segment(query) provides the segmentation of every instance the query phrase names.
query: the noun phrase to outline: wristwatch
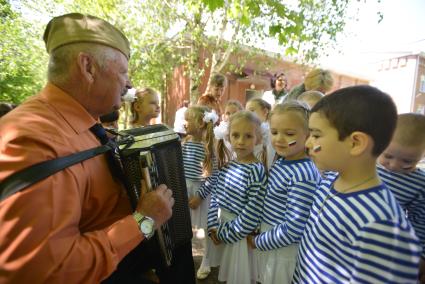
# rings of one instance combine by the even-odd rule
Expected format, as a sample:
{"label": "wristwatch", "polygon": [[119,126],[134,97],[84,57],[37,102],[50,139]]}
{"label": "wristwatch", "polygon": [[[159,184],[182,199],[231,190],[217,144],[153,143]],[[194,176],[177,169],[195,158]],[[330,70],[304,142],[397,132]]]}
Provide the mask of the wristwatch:
{"label": "wristwatch", "polygon": [[143,215],[137,211],[136,210],[133,214],[134,219],[135,219],[139,226],[140,230],[146,239],[150,239],[154,234],[155,230],[154,229],[154,221],[152,218]]}

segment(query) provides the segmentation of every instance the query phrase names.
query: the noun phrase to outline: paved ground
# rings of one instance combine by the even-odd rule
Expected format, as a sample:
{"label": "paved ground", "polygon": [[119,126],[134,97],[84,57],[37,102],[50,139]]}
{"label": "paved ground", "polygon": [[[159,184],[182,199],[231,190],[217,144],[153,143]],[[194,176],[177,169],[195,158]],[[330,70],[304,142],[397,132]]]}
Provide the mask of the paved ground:
{"label": "paved ground", "polygon": [[[194,230],[194,235],[192,243],[192,249],[195,265],[195,270],[196,272],[201,263],[204,250],[202,246],[203,240],[202,238],[198,238],[196,233]],[[197,280],[197,284],[210,284],[225,283],[223,282],[219,282],[218,279],[218,268],[212,268],[210,274],[206,279],[202,280]]]}

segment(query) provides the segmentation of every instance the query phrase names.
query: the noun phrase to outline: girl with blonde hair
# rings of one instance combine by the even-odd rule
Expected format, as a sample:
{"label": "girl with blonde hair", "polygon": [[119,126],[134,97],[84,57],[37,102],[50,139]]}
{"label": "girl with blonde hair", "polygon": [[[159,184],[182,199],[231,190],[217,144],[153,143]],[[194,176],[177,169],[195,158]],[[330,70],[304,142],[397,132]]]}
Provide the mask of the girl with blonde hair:
{"label": "girl with blonde hair", "polygon": [[[257,276],[256,261],[251,249],[247,247],[246,236],[256,230],[259,223],[259,216],[261,215],[267,180],[265,166],[254,156],[254,147],[261,142],[262,135],[261,128],[261,122],[256,115],[248,111],[239,111],[230,117],[227,137],[231,144],[234,156],[219,155],[219,159],[222,166],[218,172],[214,173],[214,182],[208,184],[204,182],[197,194],[203,197],[206,192],[211,192],[211,202],[208,214],[208,233],[215,246],[207,251],[211,266],[220,266],[218,280],[230,283],[255,283]],[[218,151],[224,151],[224,144]]]}
{"label": "girl with blonde hair", "polygon": [[139,127],[149,125],[151,124],[151,120],[158,117],[160,113],[159,97],[157,92],[151,88],[143,88],[137,90],[135,94],[134,99],[131,103],[130,110],[132,115],[131,124],[132,127]]}
{"label": "girl with blonde hair", "polygon": [[[193,200],[197,191],[205,181],[207,177],[211,176],[214,169],[214,136],[213,129],[214,125],[218,120],[218,115],[212,110],[204,106],[195,105],[189,106],[185,112],[185,129],[187,135],[182,143],[183,162],[185,170],[185,175],[189,198],[189,205],[191,209],[191,221],[193,229],[198,230],[197,232],[202,232],[207,229],[207,215],[209,204],[209,195],[202,199],[198,198],[195,203]],[[205,279],[210,272],[210,268],[208,258],[206,257],[208,250],[207,237],[204,243],[205,249],[201,265],[197,273],[197,279]]]}

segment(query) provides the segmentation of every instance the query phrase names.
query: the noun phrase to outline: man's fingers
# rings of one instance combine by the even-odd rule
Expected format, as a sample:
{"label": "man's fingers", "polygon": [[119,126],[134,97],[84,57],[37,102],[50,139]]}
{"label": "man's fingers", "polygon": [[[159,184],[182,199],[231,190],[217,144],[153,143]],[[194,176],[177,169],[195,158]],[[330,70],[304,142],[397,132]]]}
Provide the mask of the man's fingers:
{"label": "man's fingers", "polygon": [[166,189],[165,194],[166,197],[168,198],[172,197],[173,193],[171,189]]}

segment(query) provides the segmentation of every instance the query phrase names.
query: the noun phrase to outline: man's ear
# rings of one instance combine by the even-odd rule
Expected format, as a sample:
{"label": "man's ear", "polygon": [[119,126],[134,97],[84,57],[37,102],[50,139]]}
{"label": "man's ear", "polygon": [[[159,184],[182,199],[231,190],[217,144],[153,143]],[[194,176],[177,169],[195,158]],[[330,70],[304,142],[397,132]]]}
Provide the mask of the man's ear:
{"label": "man's ear", "polygon": [[362,155],[366,151],[371,151],[373,146],[373,142],[371,137],[367,134],[363,132],[358,131],[354,131],[349,137],[349,141],[347,142],[351,143],[351,147],[350,151],[351,155],[356,156]]}
{"label": "man's ear", "polygon": [[94,60],[94,58],[88,54],[83,52],[80,52],[77,57],[77,60],[78,68],[81,74],[86,80],[89,83],[93,83],[95,78],[96,68]]}

